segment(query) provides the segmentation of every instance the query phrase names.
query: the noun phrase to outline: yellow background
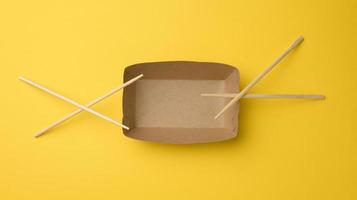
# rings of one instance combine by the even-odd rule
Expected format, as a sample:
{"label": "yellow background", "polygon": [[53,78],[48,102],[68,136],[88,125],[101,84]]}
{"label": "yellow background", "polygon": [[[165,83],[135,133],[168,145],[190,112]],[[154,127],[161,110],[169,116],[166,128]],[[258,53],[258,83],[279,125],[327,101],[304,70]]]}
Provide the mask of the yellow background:
{"label": "yellow background", "polygon": [[[185,0],[169,1],[92,1],[2,0],[0,6],[1,123],[0,128],[0,199],[246,199],[357,199],[357,147],[356,104],[357,2],[353,0],[335,1],[322,0],[224,1],[220,0],[208,1]],[[298,35],[304,35],[305,42],[254,88],[252,92],[269,93],[319,93],[327,95],[326,101],[271,100],[242,100],[239,124],[239,135],[236,139],[219,143],[195,145],[165,145],[138,141],[126,138],[118,127],[85,113],[38,139],[31,137],[35,132],[76,109],[72,106],[18,81],[18,76],[23,75],[78,101],[84,104],[122,83],[123,70],[125,66],[141,62],[175,60],[216,61],[236,66],[241,70],[241,89],[278,56]],[[94,107],[93,109],[121,121],[121,92]]]}

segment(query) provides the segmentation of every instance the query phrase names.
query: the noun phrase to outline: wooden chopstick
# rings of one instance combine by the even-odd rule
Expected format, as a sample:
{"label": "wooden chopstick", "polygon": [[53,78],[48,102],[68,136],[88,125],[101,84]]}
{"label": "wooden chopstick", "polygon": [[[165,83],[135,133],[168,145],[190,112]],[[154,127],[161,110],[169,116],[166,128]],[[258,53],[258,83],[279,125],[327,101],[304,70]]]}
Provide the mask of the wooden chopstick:
{"label": "wooden chopstick", "polygon": [[25,78],[23,77],[19,77],[20,80],[25,82],[37,88],[65,101],[94,115],[109,122],[128,130],[130,128],[104,115],[86,107],[66,97],[48,89],[41,85]]}
{"label": "wooden chopstick", "polygon": [[221,116],[224,112],[241,98],[252,88],[265,76],[272,70],[275,66],[297,46],[302,42],[304,38],[301,36],[300,36],[288,47],[286,51],[282,54],[271,64],[260,74],[252,81],[238,94],[214,117],[216,119]]}
{"label": "wooden chopstick", "polygon": [[[324,95],[312,94],[265,94],[247,93],[249,94],[245,94],[242,98],[247,99],[312,99],[321,100],[325,99],[325,96]],[[234,98],[239,93],[220,93],[222,94],[216,93],[205,93],[200,96],[211,97],[231,98]]]}
{"label": "wooden chopstick", "polygon": [[[144,76],[141,74],[131,79],[120,86],[97,98],[84,106],[89,107],[90,107],[100,102],[106,98],[116,93],[117,92],[133,83]],[[59,125],[69,119],[75,116],[83,111],[83,109],[78,109],[65,117],[53,123],[49,126],[41,130],[34,135],[34,137],[38,137],[44,134],[51,129]]]}

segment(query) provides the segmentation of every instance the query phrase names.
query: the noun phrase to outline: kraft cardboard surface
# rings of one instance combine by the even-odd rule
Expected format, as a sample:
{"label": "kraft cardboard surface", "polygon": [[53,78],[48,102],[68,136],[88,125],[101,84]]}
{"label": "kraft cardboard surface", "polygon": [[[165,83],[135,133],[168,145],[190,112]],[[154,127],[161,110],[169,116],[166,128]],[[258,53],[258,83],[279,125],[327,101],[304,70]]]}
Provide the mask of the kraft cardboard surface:
{"label": "kraft cardboard surface", "polygon": [[159,62],[135,64],[126,68],[124,75],[124,82],[140,74],[144,74],[144,77],[133,85],[124,89],[123,100],[123,110],[124,114],[123,123],[132,128],[128,131],[123,129],[125,135],[132,138],[156,142],[182,144],[189,143],[201,143],[225,140],[233,138],[237,135],[238,121],[237,117],[238,113],[238,106],[234,106],[222,117],[216,120],[214,119],[214,115],[229,101],[224,98],[212,98],[202,97],[200,93],[231,93],[239,91],[239,74],[236,68],[224,64],[216,63],[181,61],[173,61],[169,62]]}

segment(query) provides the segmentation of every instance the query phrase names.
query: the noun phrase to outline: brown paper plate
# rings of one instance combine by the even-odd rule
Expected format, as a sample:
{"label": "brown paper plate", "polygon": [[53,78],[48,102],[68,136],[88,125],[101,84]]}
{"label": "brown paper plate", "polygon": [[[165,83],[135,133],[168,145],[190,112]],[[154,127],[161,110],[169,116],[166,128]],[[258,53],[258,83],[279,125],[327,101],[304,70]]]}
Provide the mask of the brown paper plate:
{"label": "brown paper plate", "polygon": [[144,77],[131,86],[124,89],[123,98],[123,124],[129,126],[130,130],[123,129],[124,134],[129,137],[141,140],[165,143],[182,144],[216,142],[233,138],[237,136],[239,105],[232,106],[221,118],[215,120],[214,116],[228,103],[229,99],[223,98],[207,98],[200,95],[202,93],[239,93],[239,71],[234,67],[225,64],[205,62],[177,61],[170,61],[168,62],[155,62],[135,64],[125,68],[124,77],[124,82],[140,74],[144,74]]}

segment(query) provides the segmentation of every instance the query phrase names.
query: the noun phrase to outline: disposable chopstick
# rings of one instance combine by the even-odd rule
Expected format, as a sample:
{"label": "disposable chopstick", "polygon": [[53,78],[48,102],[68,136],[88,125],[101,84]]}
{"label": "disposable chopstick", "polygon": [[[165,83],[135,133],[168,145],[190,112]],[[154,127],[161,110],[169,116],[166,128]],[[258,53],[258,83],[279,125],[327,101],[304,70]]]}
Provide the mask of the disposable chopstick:
{"label": "disposable chopstick", "polygon": [[[144,76],[141,74],[126,82],[122,85],[113,89],[107,93],[95,99],[89,103],[84,106],[89,107],[90,107],[100,102],[106,98],[116,93],[117,92],[133,83]],[[75,116],[83,111],[83,109],[78,109],[65,117],[53,123],[49,126],[41,130],[34,135],[34,137],[38,137],[44,134],[51,129],[52,129],[57,126],[69,119]]]}
{"label": "disposable chopstick", "polygon": [[126,126],[104,115],[86,107],[70,99],[51,90],[39,84],[27,79],[23,77],[19,77],[20,80],[25,82],[29,84],[50,94],[69,103],[98,117],[107,121],[123,128],[129,130],[129,127]]}
{"label": "disposable chopstick", "polygon": [[300,36],[288,47],[286,51],[282,54],[271,64],[260,74],[252,81],[238,94],[214,117],[216,119],[221,116],[224,112],[241,98],[252,88],[265,76],[285,57],[286,56],[298,45],[303,41],[303,37],[301,36]]}
{"label": "disposable chopstick", "polygon": [[[320,100],[325,99],[325,96],[324,95],[314,94],[265,94],[247,93],[249,94],[245,94],[242,98],[247,99],[313,99]],[[239,93],[203,93],[205,94],[201,94],[201,96],[210,97],[232,98],[234,98]]]}

